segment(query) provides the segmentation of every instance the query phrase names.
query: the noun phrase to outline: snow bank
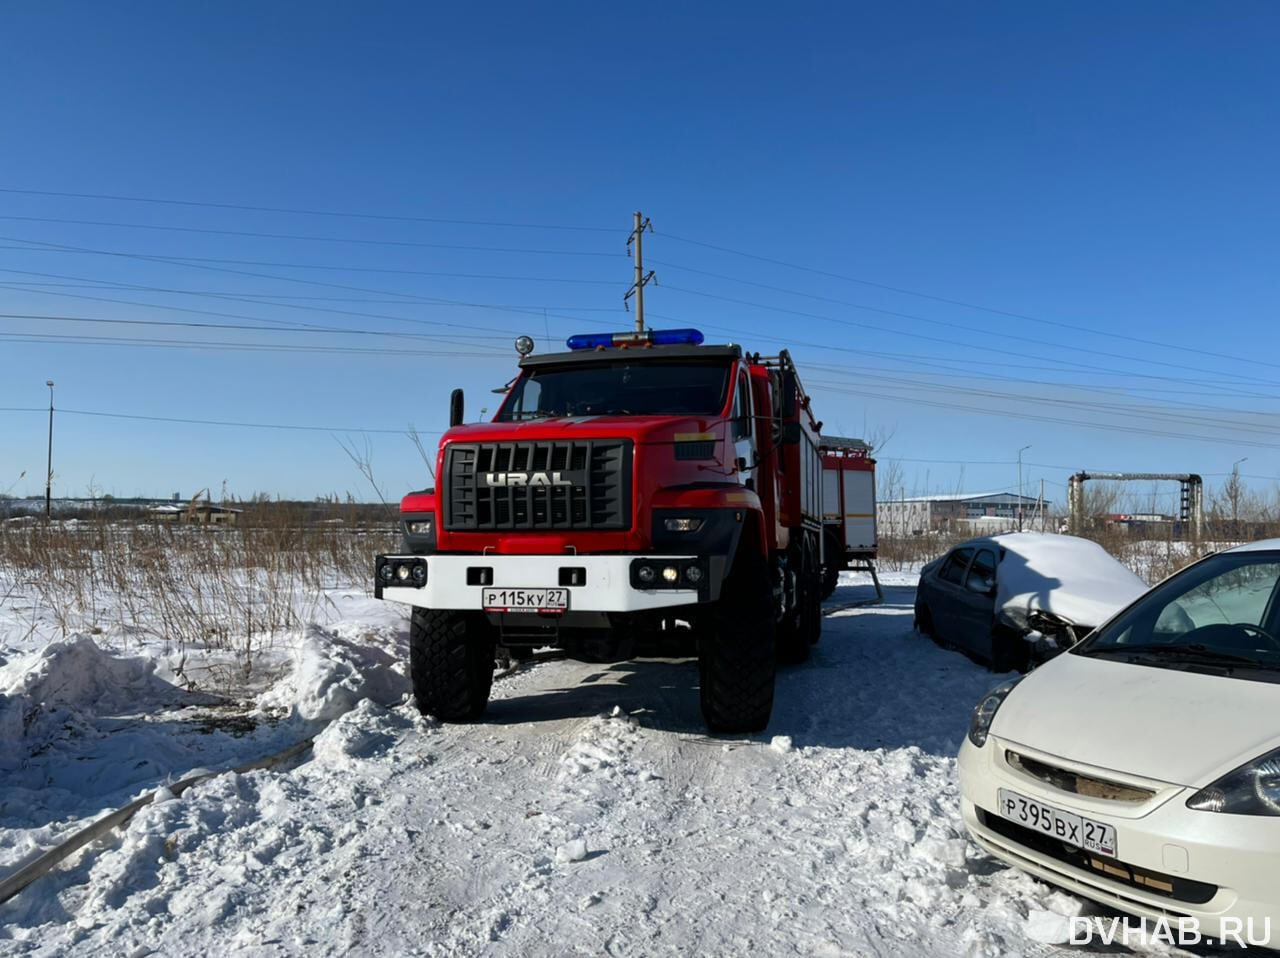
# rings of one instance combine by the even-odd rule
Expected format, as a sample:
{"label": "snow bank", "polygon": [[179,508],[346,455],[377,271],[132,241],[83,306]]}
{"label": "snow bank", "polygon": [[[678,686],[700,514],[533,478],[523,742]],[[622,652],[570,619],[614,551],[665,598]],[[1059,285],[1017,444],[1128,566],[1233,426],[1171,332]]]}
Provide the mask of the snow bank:
{"label": "snow bank", "polygon": [[992,538],[1005,552],[998,571],[996,607],[1018,626],[1026,628],[1029,613],[1035,610],[1050,612],[1077,624],[1096,627],[1148,590],[1147,584],[1092,541],[1071,536],[1037,533],[1013,533]]}
{"label": "snow bank", "polygon": [[121,658],[105,652],[88,636],[77,635],[37,651],[14,657],[0,667],[0,769],[12,768],[35,748],[69,729],[88,721],[91,716],[130,713],[173,697],[176,690],[155,675],[156,662],[149,658]]}
{"label": "snow bank", "polygon": [[292,669],[256,701],[259,708],[285,710],[305,720],[328,721],[351,710],[364,698],[386,705],[398,700],[410,690],[410,682],[396,656],[387,650],[343,639],[317,625],[310,625],[296,651]]}

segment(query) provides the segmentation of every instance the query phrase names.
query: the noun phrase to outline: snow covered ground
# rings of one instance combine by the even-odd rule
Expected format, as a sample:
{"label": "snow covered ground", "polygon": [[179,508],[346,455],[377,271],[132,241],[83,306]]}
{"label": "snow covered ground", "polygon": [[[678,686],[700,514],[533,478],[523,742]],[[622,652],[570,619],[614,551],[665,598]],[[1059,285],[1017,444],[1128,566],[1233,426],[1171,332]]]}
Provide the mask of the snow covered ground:
{"label": "snow covered ground", "polygon": [[82,636],[59,642],[0,605],[0,875],[8,873],[100,813],[197,766],[224,767],[267,754],[319,730],[313,751],[290,767],[219,776],[146,808],[112,838],[89,847],[0,908],[0,954],[593,954],[1052,955],[1065,920],[1088,906],[989,859],[965,838],[960,824],[954,759],[973,704],[998,678],[912,630],[915,574],[892,574],[884,606],[846,607],[870,594],[865,578],[845,575],[811,662],[781,672],[773,722],[761,737],[711,738],[703,732],[693,662],[650,659],[607,666],[561,661],[538,663],[496,682],[488,719],[472,726],[441,726],[418,715],[405,696],[403,609],[337,589],[321,604],[329,618],[278,644],[267,682],[246,705],[183,691],[171,664],[156,649]]}

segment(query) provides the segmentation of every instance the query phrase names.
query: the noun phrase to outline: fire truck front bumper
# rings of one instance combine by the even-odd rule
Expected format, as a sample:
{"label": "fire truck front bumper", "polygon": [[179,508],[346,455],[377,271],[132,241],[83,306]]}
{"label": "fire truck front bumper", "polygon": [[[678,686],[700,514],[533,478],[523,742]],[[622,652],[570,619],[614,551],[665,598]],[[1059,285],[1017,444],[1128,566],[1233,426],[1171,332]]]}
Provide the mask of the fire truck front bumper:
{"label": "fire truck front bumper", "polygon": [[374,568],[375,597],[425,608],[513,613],[551,614],[575,612],[637,612],[709,602],[717,597],[725,569],[723,558],[702,556],[566,555],[378,555]]}

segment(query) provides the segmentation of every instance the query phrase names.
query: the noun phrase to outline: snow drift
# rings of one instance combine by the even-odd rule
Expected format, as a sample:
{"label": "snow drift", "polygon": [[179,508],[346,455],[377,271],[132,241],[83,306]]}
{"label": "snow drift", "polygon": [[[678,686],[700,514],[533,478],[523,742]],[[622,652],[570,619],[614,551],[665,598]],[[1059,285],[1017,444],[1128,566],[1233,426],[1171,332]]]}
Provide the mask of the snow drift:
{"label": "snow drift", "polygon": [[54,736],[96,716],[119,714],[162,702],[172,697],[176,690],[155,675],[156,661],[150,658],[121,658],[104,651],[88,636],[75,635],[65,641],[53,643],[42,649],[12,658],[0,668],[0,770],[11,769],[31,752]]}

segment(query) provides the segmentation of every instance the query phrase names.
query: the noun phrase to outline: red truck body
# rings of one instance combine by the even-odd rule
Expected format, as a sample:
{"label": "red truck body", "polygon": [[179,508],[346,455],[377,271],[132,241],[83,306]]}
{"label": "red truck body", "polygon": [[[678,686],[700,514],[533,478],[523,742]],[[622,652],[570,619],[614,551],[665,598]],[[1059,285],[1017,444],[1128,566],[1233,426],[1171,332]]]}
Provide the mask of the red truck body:
{"label": "red truck body", "polygon": [[[414,627],[424,662],[446,645],[464,659],[472,647],[519,653],[550,644],[585,657],[627,657],[653,633],[686,634],[704,662],[704,709],[713,728],[759,726],[759,715],[707,703],[707,682],[715,679],[717,655],[725,672],[733,642],[741,645],[759,674],[767,657],[770,704],[773,661],[802,659],[820,627],[823,471],[818,423],[787,353],[766,359],[732,346],[702,346],[691,341],[662,346],[620,333],[621,344],[525,358],[493,421],[450,427],[437,450],[435,489],[407,495],[400,506],[405,545],[401,554],[377,557],[375,594],[414,606]],[[455,703],[426,667],[414,676],[420,704],[448,719]],[[767,638],[727,634],[744,611],[767,622]],[[472,688],[462,717],[475,717],[477,694]],[[749,677],[721,696],[744,695]]]}

